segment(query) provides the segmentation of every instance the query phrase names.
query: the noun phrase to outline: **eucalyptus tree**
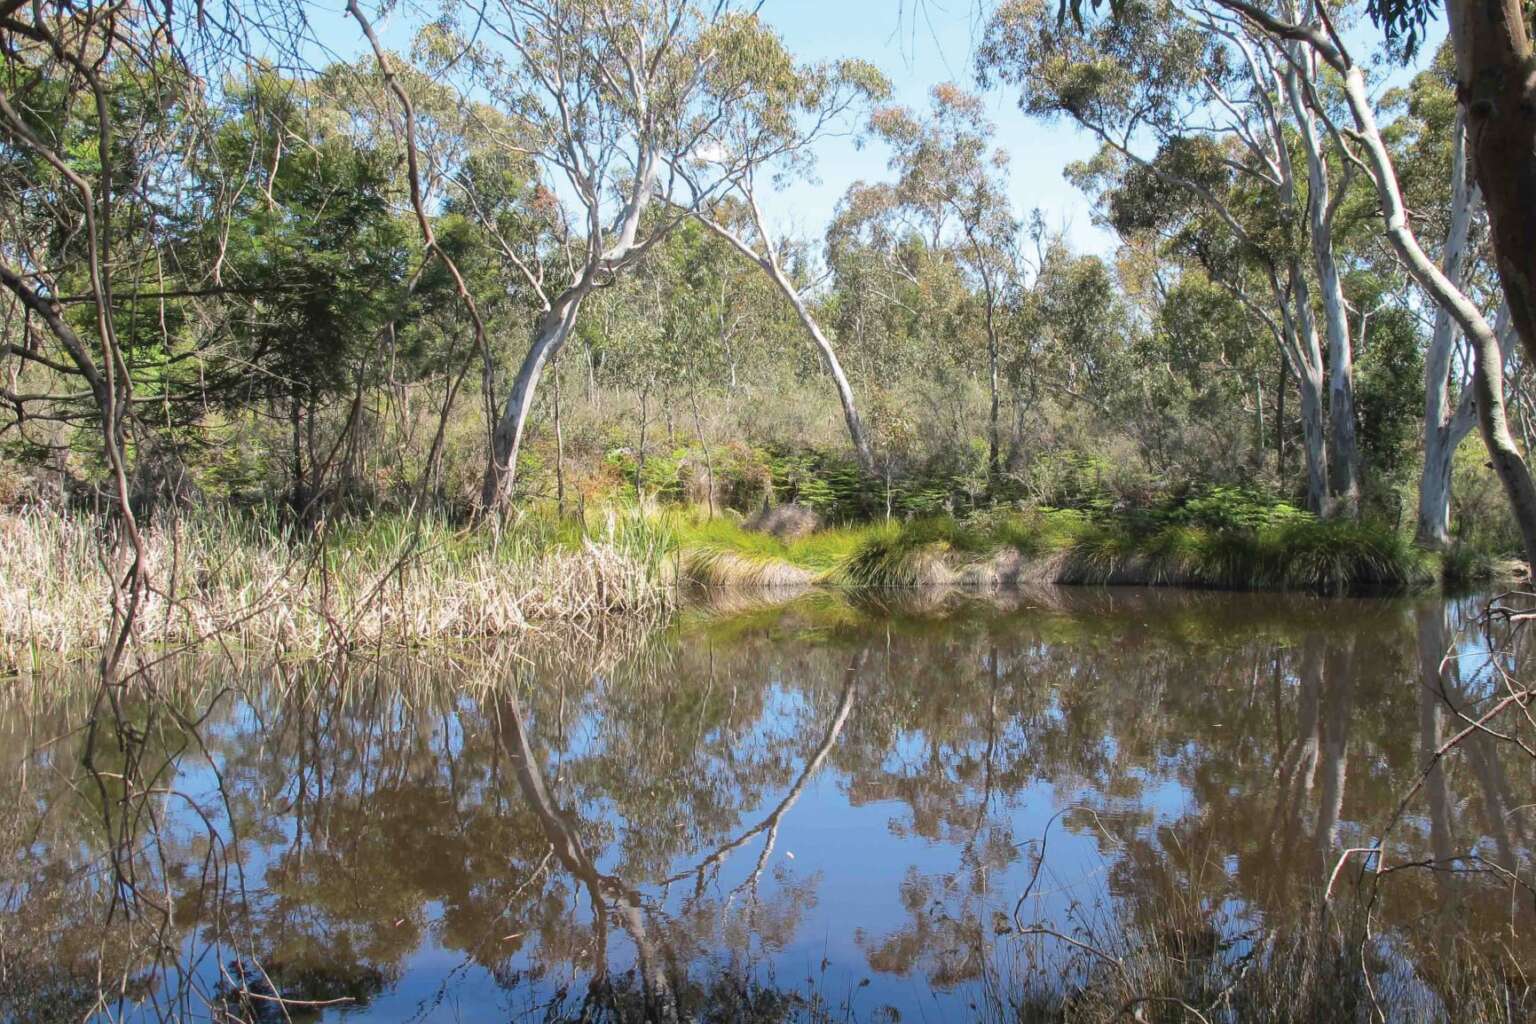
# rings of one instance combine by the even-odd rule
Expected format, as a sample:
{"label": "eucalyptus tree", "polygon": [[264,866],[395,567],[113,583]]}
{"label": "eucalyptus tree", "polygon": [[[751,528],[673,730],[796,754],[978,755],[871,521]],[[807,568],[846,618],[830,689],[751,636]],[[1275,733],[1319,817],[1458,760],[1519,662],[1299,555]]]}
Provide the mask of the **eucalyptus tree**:
{"label": "eucalyptus tree", "polygon": [[[1326,364],[1314,309],[1312,275],[1303,245],[1309,232],[1306,183],[1294,169],[1291,141],[1294,124],[1285,117],[1287,56],[1266,36],[1220,6],[1195,0],[1181,7],[1159,0],[1123,4],[1113,16],[1081,28],[1060,21],[1056,7],[1040,0],[1010,0],[995,11],[977,59],[982,82],[996,80],[1019,87],[1021,110],[1039,117],[1067,117],[1100,139],[1102,153],[1078,173],[1080,182],[1095,184],[1116,201],[1108,219],[1123,233],[1152,231],[1182,246],[1272,334],[1298,382],[1306,457],[1308,503],[1316,512],[1351,512],[1359,475],[1349,358],[1335,351],[1331,410],[1325,402]],[[1347,325],[1330,338],[1340,349],[1348,349]],[[1325,201],[1313,207],[1326,228],[1331,211]],[[1330,476],[1330,449],[1345,465]]]}
{"label": "eucalyptus tree", "polygon": [[[1519,0],[1446,0],[1445,7],[1456,68],[1456,98],[1465,114],[1466,141],[1473,176],[1486,203],[1492,243],[1504,298],[1528,359],[1536,363],[1536,116],[1536,78],[1527,9]],[[1435,6],[1433,0],[1370,0],[1368,7],[1373,16],[1413,51]]]}
{"label": "eucalyptus tree", "polygon": [[[1426,238],[1439,241],[1438,263],[1447,280],[1460,289],[1481,291],[1479,304],[1487,308],[1489,292],[1477,288],[1483,246],[1480,204],[1468,171],[1465,138],[1465,115],[1455,100],[1448,48],[1442,48],[1432,67],[1416,76],[1407,88],[1385,98],[1385,104],[1401,102],[1404,109],[1387,128],[1410,205],[1419,212]],[[1452,466],[1455,449],[1478,424],[1473,403],[1475,392],[1456,372],[1455,357],[1460,338],[1455,322],[1445,307],[1435,306],[1425,357],[1423,407],[1423,456],[1415,537],[1421,545],[1438,548],[1450,543]]]}
{"label": "eucalyptus tree", "polygon": [[[1533,47],[1526,5],[1519,0],[1445,0],[1444,5],[1455,62],[1455,99],[1464,112],[1470,174],[1486,202],[1493,249],[1505,304],[1528,359],[1536,363],[1536,206],[1536,104],[1536,75],[1532,75]],[[1346,55],[1327,9],[1300,12],[1293,8],[1278,13],[1243,1],[1216,0],[1223,8],[1241,14],[1279,39],[1305,43],[1330,69],[1345,76],[1340,60],[1311,43],[1320,42]],[[1437,6],[1436,0],[1367,0],[1366,10],[1405,57],[1412,56],[1423,37]],[[1102,0],[1064,0],[1059,9],[1080,21],[1086,9],[1105,6]],[[1310,42],[1292,30],[1302,22],[1315,20],[1316,37]],[[1118,13],[1129,6],[1110,0],[1108,6]]]}
{"label": "eucalyptus tree", "polygon": [[[418,47],[427,57],[429,71],[459,81],[460,92],[494,106],[513,123],[495,145],[532,158],[548,195],[560,203],[571,229],[559,277],[543,277],[525,264],[519,271],[541,310],[492,436],[492,452],[481,492],[484,508],[504,505],[516,479],[517,461],[542,370],[569,340],[583,304],[593,291],[628,271],[695,206],[705,202],[759,155],[725,153],[717,133],[778,68],[764,57],[771,36],[755,16],[726,3],[702,4],[686,0],[562,3],[555,0],[492,0],[463,6],[424,29]],[[367,27],[354,3],[350,12]]]}
{"label": "eucalyptus tree", "polygon": [[1139,332],[1109,265],[1095,255],[1075,253],[1059,240],[1045,249],[1030,295],[1035,329],[1039,332],[1044,376],[1047,386],[1103,413],[1116,390],[1129,384],[1133,369],[1128,359]]}
{"label": "eucalyptus tree", "polygon": [[987,466],[990,485],[995,488],[1003,473],[1000,427],[1001,320],[1004,306],[1021,286],[1022,273],[1016,243],[1020,228],[1007,194],[1007,153],[991,147],[992,127],[978,98],[949,83],[932,89],[930,114],[924,118],[905,108],[888,107],[875,112],[871,126],[892,149],[890,164],[897,177],[888,197],[934,251],[949,251],[979,292],[986,340],[989,405]]}
{"label": "eucalyptus tree", "polygon": [[[1339,124],[1327,122],[1336,143],[1368,174],[1376,192],[1385,235],[1410,276],[1455,321],[1473,352],[1473,385],[1480,428],[1494,469],[1500,479],[1523,539],[1528,564],[1536,567],[1536,483],[1508,425],[1503,380],[1503,354],[1496,331],[1469,296],[1430,259],[1415,234],[1398,180],[1394,161],[1377,121],[1375,109],[1368,93],[1365,74],[1323,10],[1313,10],[1306,21],[1287,21],[1245,0],[1215,0],[1274,38],[1303,44],[1338,77],[1353,129],[1347,134]],[[1503,253],[1499,256],[1507,306],[1518,325],[1520,314],[1515,311]]]}
{"label": "eucalyptus tree", "polygon": [[[1307,169],[1306,208],[1310,241],[1328,345],[1330,480],[1332,498],[1352,514],[1359,509],[1361,474],[1354,393],[1353,352],[1347,305],[1335,245],[1335,224],[1339,206],[1355,176],[1356,165],[1346,160],[1340,161],[1343,179],[1335,190],[1323,135],[1310,99],[1317,97],[1319,69],[1315,55],[1309,49],[1291,42],[1291,51],[1279,65],[1284,92],[1302,147]],[[1299,0],[1289,0],[1289,11],[1294,18],[1302,13]],[[1207,24],[1218,23],[1214,15],[1202,15]]]}
{"label": "eucalyptus tree", "polygon": [[[1279,370],[1264,346],[1254,344],[1252,320],[1240,303],[1196,266],[1161,266],[1147,316],[1147,329],[1137,334],[1126,359],[1132,369],[1122,375],[1115,403],[1130,422],[1139,446],[1156,470],[1173,478],[1222,479],[1265,466],[1267,436],[1282,437]],[[1245,408],[1251,396],[1251,417],[1238,418],[1234,411]],[[1266,397],[1274,418],[1267,420]]]}
{"label": "eucalyptus tree", "polygon": [[[803,287],[783,264],[783,240],[775,237],[759,203],[764,175],[774,187],[803,180],[814,173],[814,145],[827,137],[850,132],[850,119],[860,108],[889,94],[889,83],[878,70],[866,62],[848,59],[832,64],[797,65],[776,37],[765,33],[758,43],[756,58],[763,63],[757,90],[737,103],[716,129],[717,160],[739,160],[740,168],[713,197],[693,200],[693,215],[763,271],[789,304],[818,351],[837,392],[849,438],[860,466],[868,472],[874,468],[873,454],[844,368]],[[696,190],[701,197],[709,192],[708,186]]]}
{"label": "eucalyptus tree", "polygon": [[[960,383],[973,380],[975,344],[974,295],[951,255],[908,229],[889,183],[855,182],[841,198],[826,233],[825,255],[833,281],[822,310],[826,321],[835,327],[850,365],[860,369],[870,398],[868,407],[881,443],[882,469],[888,476],[942,432],[938,429],[945,416],[945,396],[956,397]],[[953,434],[958,438],[970,436],[969,412],[957,400]]]}

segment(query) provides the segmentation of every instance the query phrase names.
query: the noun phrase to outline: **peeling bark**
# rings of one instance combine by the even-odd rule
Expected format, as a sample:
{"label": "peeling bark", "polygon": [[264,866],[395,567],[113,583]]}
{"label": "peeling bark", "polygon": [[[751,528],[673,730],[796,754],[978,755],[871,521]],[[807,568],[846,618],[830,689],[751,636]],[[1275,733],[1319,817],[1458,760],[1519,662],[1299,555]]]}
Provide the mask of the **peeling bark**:
{"label": "peeling bark", "polygon": [[1512,320],[1528,359],[1536,363],[1536,67],[1521,0],[1454,0],[1446,6],[1457,66],[1457,96],[1466,113],[1467,144],[1473,173],[1487,208],[1498,272]]}

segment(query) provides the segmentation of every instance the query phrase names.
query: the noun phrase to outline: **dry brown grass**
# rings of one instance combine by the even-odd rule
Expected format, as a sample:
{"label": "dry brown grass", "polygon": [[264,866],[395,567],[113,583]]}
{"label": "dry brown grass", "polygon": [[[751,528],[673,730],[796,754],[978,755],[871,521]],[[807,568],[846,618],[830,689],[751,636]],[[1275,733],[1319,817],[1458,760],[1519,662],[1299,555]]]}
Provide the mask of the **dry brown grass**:
{"label": "dry brown grass", "polygon": [[762,589],[803,588],[816,583],[816,573],[781,559],[762,556],[755,553],[703,547],[686,549],[681,558],[681,573],[684,579],[699,586],[709,588]]}
{"label": "dry brown grass", "polygon": [[[374,643],[409,643],[517,634],[551,623],[591,624],[613,616],[649,618],[673,608],[675,589],[663,538],[634,538],[613,524],[572,544],[509,533],[492,541],[465,542],[463,536],[440,526],[382,531],[361,540],[295,541],[279,533],[219,520],[197,520],[155,527],[145,532],[149,586],[135,623],[135,639],[145,644],[198,644],[215,640],[312,651]],[[111,592],[103,559],[108,539],[99,520],[38,511],[0,514],[0,659],[14,665],[44,654],[69,654],[97,649],[104,640]]]}

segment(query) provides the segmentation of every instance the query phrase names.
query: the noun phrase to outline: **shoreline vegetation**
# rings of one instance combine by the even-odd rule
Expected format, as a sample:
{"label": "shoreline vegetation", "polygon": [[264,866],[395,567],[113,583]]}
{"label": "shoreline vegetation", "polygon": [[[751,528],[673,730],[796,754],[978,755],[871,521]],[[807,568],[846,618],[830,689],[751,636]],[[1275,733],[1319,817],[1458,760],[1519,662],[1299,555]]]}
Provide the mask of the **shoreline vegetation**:
{"label": "shoreline vegetation", "polygon": [[[459,524],[439,516],[385,515],[330,521],[302,531],[282,517],[227,509],[168,517],[144,530],[153,587],[136,618],[137,641],[156,645],[250,644],[308,653],[380,645],[404,646],[659,622],[698,594],[790,594],[809,588],[867,591],[938,588],[993,591],[1050,585],[1174,586],[1209,589],[1295,591],[1343,595],[1460,587],[1513,575],[1520,565],[1467,547],[1427,552],[1394,528],[1365,522],[1329,521],[1234,489],[1218,488],[1148,509],[990,508],[962,517],[944,514],[823,526],[809,508],[788,503],[749,515],[685,504],[614,505],[569,516],[529,511],[494,524]],[[91,514],[41,509],[0,512],[0,653],[11,666],[92,650],[103,641],[101,550],[111,522]]]}

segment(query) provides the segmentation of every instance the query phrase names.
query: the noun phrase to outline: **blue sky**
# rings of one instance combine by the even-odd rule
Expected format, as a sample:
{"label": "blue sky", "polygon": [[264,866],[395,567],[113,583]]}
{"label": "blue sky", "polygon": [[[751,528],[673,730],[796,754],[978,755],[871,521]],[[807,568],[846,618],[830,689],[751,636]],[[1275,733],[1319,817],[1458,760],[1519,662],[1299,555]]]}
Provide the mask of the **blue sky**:
{"label": "blue sky", "polygon": [[[922,110],[933,86],[950,80],[973,90],[972,54],[991,0],[764,0],[759,14],[780,33],[790,51],[803,60],[830,60],[852,56],[873,62],[891,78],[895,102]],[[1048,230],[1062,233],[1077,250],[1107,255],[1115,246],[1113,235],[1093,225],[1088,198],[1062,179],[1067,164],[1091,155],[1097,146],[1089,135],[1063,120],[1045,122],[1023,116],[1010,89],[994,89],[984,99],[997,128],[997,144],[1009,152],[1011,193],[1019,217],[1041,208]],[[840,198],[854,182],[879,180],[888,173],[886,150],[876,142],[858,147],[851,137],[828,138],[819,146],[816,180],[800,182],[762,200],[776,233],[820,241]],[[365,50],[361,35],[336,0],[322,0],[309,6],[315,30],[337,57],[354,58]],[[1366,61],[1380,40],[1378,30],[1367,21],[1345,33],[1358,61]],[[375,24],[387,46],[404,50],[408,45],[398,15]],[[1425,63],[1443,37],[1443,27],[1433,24],[1419,62]],[[1413,72],[1397,69],[1389,77],[1393,83],[1404,81]]]}
{"label": "blue sky", "polygon": [[[807,60],[856,56],[878,65],[892,81],[896,102],[918,109],[926,108],[930,87],[949,80],[973,90],[972,49],[983,25],[974,0],[766,0],[760,14],[781,33],[790,51]],[[1011,191],[1020,217],[1037,207],[1043,209],[1049,230],[1064,230],[1075,247],[1103,253],[1113,248],[1113,237],[1092,225],[1090,205],[1083,195],[1061,178],[1066,164],[1090,155],[1096,147],[1088,135],[1063,122],[1043,123],[1020,114],[1013,94],[996,89],[986,96],[988,110],[998,129],[997,142],[1011,154]],[[819,152],[818,183],[800,185],[765,204],[777,227],[805,237],[820,238],[838,200],[853,182],[885,177],[887,153],[876,144],[858,150],[849,139],[828,139]]]}
{"label": "blue sky", "polygon": [[[972,47],[982,27],[977,0],[765,0],[759,14],[780,33],[790,51],[803,61],[858,57],[879,66],[893,82],[894,101],[920,110],[926,107],[931,87],[949,80],[973,90]],[[1088,136],[1065,123],[1044,124],[1021,115],[1012,95],[996,90],[986,100],[998,130],[998,143],[1012,155],[1011,188],[1020,217],[1041,207],[1049,230],[1064,230],[1074,246],[1102,253],[1112,248],[1112,236],[1093,227],[1086,199],[1061,178],[1064,165],[1091,154],[1095,148]],[[887,152],[877,143],[858,148],[851,138],[825,139],[818,152],[817,181],[801,183],[764,199],[765,209],[777,232],[820,241],[840,197],[858,180],[877,181],[887,173]],[[322,0],[309,6],[313,30],[335,58],[356,59],[366,48],[355,23],[342,12],[343,0]],[[386,46],[403,51],[410,45],[400,13],[375,23]]]}

